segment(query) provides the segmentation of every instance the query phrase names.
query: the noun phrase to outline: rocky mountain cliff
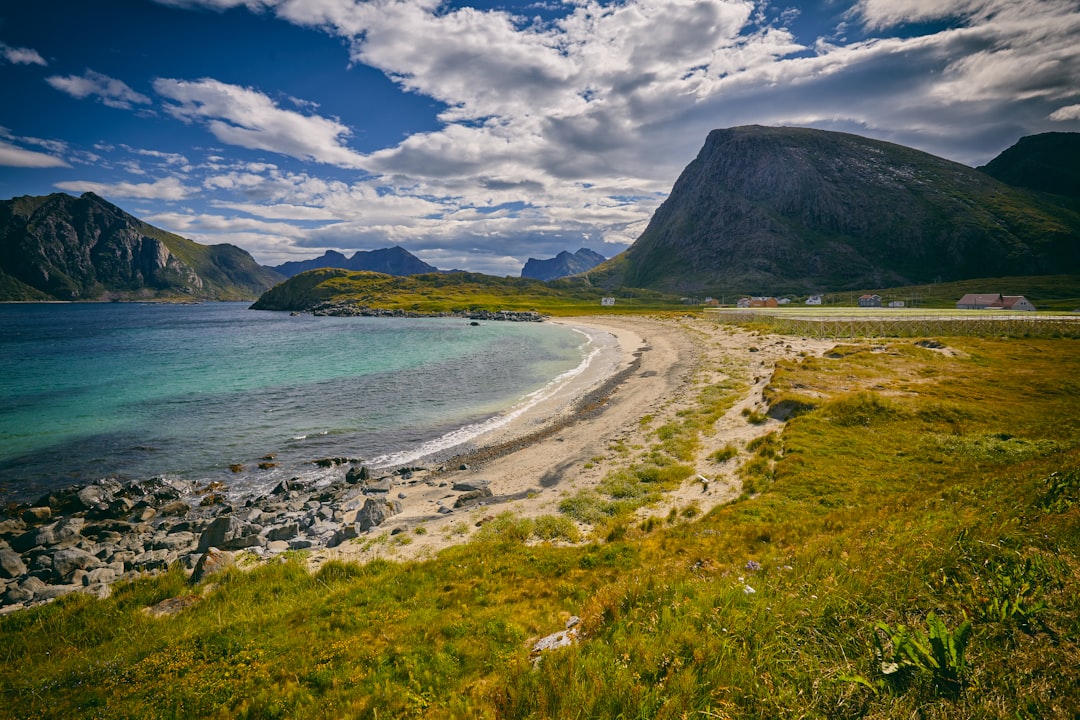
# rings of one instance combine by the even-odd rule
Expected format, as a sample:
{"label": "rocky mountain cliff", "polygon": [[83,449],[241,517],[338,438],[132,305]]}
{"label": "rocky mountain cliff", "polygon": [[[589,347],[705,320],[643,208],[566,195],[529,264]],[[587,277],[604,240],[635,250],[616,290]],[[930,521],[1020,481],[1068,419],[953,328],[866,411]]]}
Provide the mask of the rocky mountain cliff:
{"label": "rocky mountain cliff", "polygon": [[321,257],[308,260],[288,262],[269,268],[286,277],[291,277],[309,270],[325,268],[337,268],[358,271],[369,271],[398,276],[403,276],[438,272],[437,268],[426,263],[399,246],[368,251],[358,251],[348,258],[340,252],[328,251]]}
{"label": "rocky mountain cliff", "polygon": [[604,256],[586,248],[582,248],[575,252],[561,251],[555,258],[547,259],[541,259],[529,258],[521,272],[521,277],[537,279],[546,281],[578,274],[588,271],[606,260]]}
{"label": "rocky mountain cliff", "polygon": [[1025,188],[1063,199],[1075,209],[1080,203],[1080,133],[1051,132],[1022,138],[1014,145],[1007,149],[985,166],[978,169],[1000,181],[1013,186]]}
{"label": "rocky mountain cliff", "polygon": [[627,251],[590,272],[592,282],[677,292],[774,293],[883,287],[942,280],[1080,271],[1080,215],[1040,194],[1007,185],[977,170],[909,148],[849,134],[809,129],[749,126],[712,131],[697,158],[686,168],[640,238]]}
{"label": "rocky mountain cliff", "polygon": [[258,264],[246,251],[229,244],[205,246],[157,228],[132,216],[91,192],[78,197],[60,193],[39,197],[23,196],[0,202],[0,300],[109,300],[182,299],[231,300],[255,298],[283,278]]}

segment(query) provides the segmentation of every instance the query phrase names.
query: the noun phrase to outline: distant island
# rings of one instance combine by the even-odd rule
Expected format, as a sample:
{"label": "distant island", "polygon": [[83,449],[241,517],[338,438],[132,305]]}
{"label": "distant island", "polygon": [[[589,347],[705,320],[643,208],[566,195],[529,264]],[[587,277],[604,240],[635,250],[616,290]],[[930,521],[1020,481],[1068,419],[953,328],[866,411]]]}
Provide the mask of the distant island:
{"label": "distant island", "polygon": [[543,259],[529,258],[521,272],[521,277],[543,280],[551,280],[579,274],[590,270],[606,260],[605,256],[586,248],[582,248],[574,253],[562,250],[555,258]]}

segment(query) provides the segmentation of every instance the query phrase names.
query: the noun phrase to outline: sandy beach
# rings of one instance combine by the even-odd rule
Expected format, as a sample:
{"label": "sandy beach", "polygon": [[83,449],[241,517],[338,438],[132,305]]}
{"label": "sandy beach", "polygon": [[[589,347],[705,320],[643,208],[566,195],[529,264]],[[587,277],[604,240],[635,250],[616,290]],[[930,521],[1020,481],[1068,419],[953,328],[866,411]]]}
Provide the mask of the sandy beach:
{"label": "sandy beach", "polygon": [[[636,453],[613,452],[616,442],[624,448],[648,448],[653,429],[674,419],[679,411],[692,405],[705,384],[734,380],[740,397],[704,438],[694,464],[698,472],[710,480],[707,487],[693,476],[658,505],[642,509],[638,514],[664,516],[673,508],[695,503],[703,513],[738,496],[737,461],[718,466],[705,460],[710,453],[729,444],[742,449],[750,439],[776,429],[781,421],[770,419],[759,425],[750,424],[742,414],[744,409],[766,410],[761,395],[779,359],[824,352],[832,342],[762,336],[702,318],[655,319],[643,317],[593,316],[552,320],[593,333],[607,333],[609,348],[584,372],[508,424],[476,439],[472,446],[454,456],[417,464],[429,469],[417,472],[393,491],[403,510],[357,540],[314,552],[309,561],[314,568],[328,560],[425,559],[452,544],[463,542],[488,518],[507,511],[525,517],[558,513],[559,502],[570,494],[596,485],[610,472],[634,462]],[[494,496],[478,505],[448,512],[439,508],[453,502],[452,483],[487,481]],[[408,542],[395,542],[392,534],[408,533]]]}

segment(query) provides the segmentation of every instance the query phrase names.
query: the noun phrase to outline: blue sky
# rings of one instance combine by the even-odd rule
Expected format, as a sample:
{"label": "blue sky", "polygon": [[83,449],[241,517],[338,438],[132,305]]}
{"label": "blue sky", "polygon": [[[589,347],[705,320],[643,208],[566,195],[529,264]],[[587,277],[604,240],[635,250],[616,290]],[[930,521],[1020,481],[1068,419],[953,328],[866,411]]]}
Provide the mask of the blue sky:
{"label": "blue sky", "polygon": [[233,242],[265,264],[399,244],[437,267],[516,275],[526,260],[586,246],[611,257],[632,243],[712,129],[748,124],[805,126],[850,132],[908,145],[970,165],[983,164],[1026,134],[1080,130],[1080,5],[1074,0],[829,0],[795,4],[730,0],[543,0],[535,2],[404,0],[35,0],[0,2],[0,197],[92,191],[160,227],[205,243]]}

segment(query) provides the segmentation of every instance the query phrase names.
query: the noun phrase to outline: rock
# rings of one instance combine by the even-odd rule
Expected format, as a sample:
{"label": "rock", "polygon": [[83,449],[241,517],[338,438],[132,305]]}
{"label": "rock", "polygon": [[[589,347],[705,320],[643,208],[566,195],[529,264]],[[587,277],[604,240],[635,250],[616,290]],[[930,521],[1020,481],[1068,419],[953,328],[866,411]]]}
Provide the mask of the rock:
{"label": "rock", "polygon": [[357,525],[353,524],[341,528],[335,532],[326,545],[329,549],[335,547],[351,539],[355,539],[358,535]]}
{"label": "rock", "polygon": [[203,552],[195,566],[191,579],[192,584],[222,572],[235,565],[233,554],[214,547],[212,547]]}
{"label": "rock", "polygon": [[147,607],[142,610],[143,613],[152,618],[157,618],[170,617],[176,615],[184,609],[197,603],[201,598],[196,595],[187,595],[166,599],[152,606]]}
{"label": "rock", "polygon": [[159,509],[159,513],[164,517],[179,516],[183,516],[190,512],[191,508],[187,503],[179,500],[175,500],[167,503]]}
{"label": "rock", "polygon": [[490,481],[486,480],[474,480],[470,481],[455,481],[452,486],[452,490],[459,492],[468,492],[489,489],[490,485]]}
{"label": "rock", "polygon": [[374,482],[369,483],[364,489],[366,493],[389,493],[393,487],[393,480],[387,477],[388,478],[382,478]]}
{"label": "rock", "polygon": [[233,516],[221,516],[212,521],[204,530],[200,537],[197,549],[200,553],[212,547],[224,550],[234,550],[261,545],[263,541],[259,534],[259,528],[244,522]]}
{"label": "rock", "polygon": [[266,534],[268,542],[284,541],[289,540],[295,537],[299,534],[299,527],[297,523],[293,522],[270,529]]}
{"label": "rock", "polygon": [[69,580],[76,570],[86,570],[99,567],[103,564],[97,557],[83,550],[75,548],[66,548],[57,551],[52,557],[52,567],[55,578],[63,580]]}
{"label": "rock", "polygon": [[151,548],[155,550],[164,549],[180,552],[191,548],[195,543],[195,537],[193,533],[189,532],[177,532],[167,534],[163,537],[156,538],[151,544]]}
{"label": "rock", "polygon": [[478,503],[485,498],[492,497],[492,493],[489,488],[485,487],[484,488],[463,492],[456,500],[454,504],[454,508],[461,508]]}
{"label": "rock", "polygon": [[368,498],[365,502],[362,508],[358,511],[355,523],[358,530],[363,532],[381,524],[391,515],[396,514],[397,510],[394,506],[384,500],[380,500]]}
{"label": "rock", "polygon": [[360,466],[359,468],[355,467],[350,468],[346,474],[345,479],[350,484],[355,484],[369,481],[369,472],[366,466]]}
{"label": "rock", "polygon": [[438,514],[445,515],[453,513],[453,510],[449,508],[444,506],[440,506],[437,510]]}
{"label": "rock", "polygon": [[1,598],[3,605],[14,605],[21,604],[32,601],[34,597],[34,592],[17,585],[8,588]]}
{"label": "rock", "polygon": [[46,506],[40,506],[38,507],[32,507],[25,509],[21,515],[22,520],[26,523],[31,524],[40,524],[46,522],[52,518],[52,511],[50,507]]}
{"label": "rock", "polygon": [[169,550],[163,549],[157,550],[150,550],[137,554],[132,562],[133,569],[142,571],[166,569],[170,563],[177,559],[177,555]]}
{"label": "rock", "polygon": [[37,601],[50,600],[70,594],[79,590],[80,586],[68,584],[62,585],[46,585],[39,591],[35,593],[34,600]]}
{"label": "rock", "polygon": [[84,586],[89,586],[112,583],[116,581],[120,574],[115,569],[107,567],[100,567],[89,571],[82,577],[82,582]]}
{"label": "rock", "polygon": [[0,578],[18,578],[26,574],[27,568],[23,562],[19,554],[8,548],[0,549]]}
{"label": "rock", "polygon": [[534,644],[530,655],[536,663],[543,652],[572,645],[578,642],[580,638],[580,631],[578,627],[580,620],[577,616],[570,616],[565,625],[565,629],[542,638]]}
{"label": "rock", "polygon": [[287,551],[291,548],[289,542],[282,540],[276,541],[268,542],[266,546],[267,551],[274,554],[279,554]]}

